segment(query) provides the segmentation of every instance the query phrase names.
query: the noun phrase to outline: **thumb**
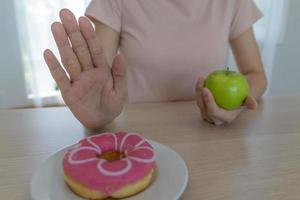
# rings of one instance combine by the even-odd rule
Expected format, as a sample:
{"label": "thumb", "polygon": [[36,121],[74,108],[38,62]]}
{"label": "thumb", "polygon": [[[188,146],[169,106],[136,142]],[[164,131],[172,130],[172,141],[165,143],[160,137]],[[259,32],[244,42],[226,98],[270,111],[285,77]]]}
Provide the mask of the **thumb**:
{"label": "thumb", "polygon": [[205,78],[201,76],[200,76],[197,81],[195,88],[197,94],[201,93],[201,91],[204,87]]}
{"label": "thumb", "polygon": [[257,102],[255,98],[251,96],[249,96],[245,99],[244,104],[244,106],[248,108],[249,109],[253,110],[257,109],[258,105]]}
{"label": "thumb", "polygon": [[114,59],[112,65],[112,69],[111,67],[112,72],[114,87],[114,88],[117,92],[121,91],[125,89],[127,89],[127,84],[126,71],[126,67],[125,63],[124,58],[121,54],[117,54]]}

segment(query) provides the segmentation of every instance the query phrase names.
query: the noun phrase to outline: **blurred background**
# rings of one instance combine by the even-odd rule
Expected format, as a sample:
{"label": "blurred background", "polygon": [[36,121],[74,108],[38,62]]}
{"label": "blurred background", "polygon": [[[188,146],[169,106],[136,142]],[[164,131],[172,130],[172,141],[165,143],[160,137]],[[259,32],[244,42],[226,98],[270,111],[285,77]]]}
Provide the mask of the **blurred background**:
{"label": "blurred background", "polygon": [[[42,56],[44,49],[49,48],[53,50],[58,55],[50,30],[50,26],[53,21],[58,20],[58,14],[60,9],[66,7],[70,9],[78,16],[82,15],[90,0],[61,0],[57,1],[49,0],[11,0],[9,1],[1,0],[0,7],[1,30],[0,33],[0,108],[33,107],[60,105],[63,103],[58,90],[47,68]],[[300,18],[300,0],[255,0],[258,6],[264,14],[264,18],[255,24],[255,32],[262,56],[269,82],[269,86],[265,96],[300,95],[300,66],[297,59],[300,54],[300,28],[299,24]],[[228,66],[235,66],[234,60],[230,51],[228,52]]]}

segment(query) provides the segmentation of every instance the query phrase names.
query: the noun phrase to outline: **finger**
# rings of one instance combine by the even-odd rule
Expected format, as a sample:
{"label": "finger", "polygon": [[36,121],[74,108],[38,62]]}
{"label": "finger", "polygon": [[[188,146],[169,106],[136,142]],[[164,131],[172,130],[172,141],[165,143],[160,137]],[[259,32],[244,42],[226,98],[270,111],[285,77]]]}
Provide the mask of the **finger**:
{"label": "finger", "polygon": [[118,92],[126,91],[127,89],[126,69],[126,67],[124,59],[122,55],[120,54],[119,54],[114,58],[112,66],[112,71],[114,86],[115,91]]}
{"label": "finger", "polygon": [[76,56],[71,47],[66,33],[64,28],[62,24],[58,22],[54,22],[51,27],[53,35],[59,51],[61,58],[61,60],[72,81],[77,80],[78,80],[81,72],[81,69],[80,64]]}
{"label": "finger", "polygon": [[208,116],[213,120],[216,125],[221,125],[231,123],[234,118],[234,116],[232,112],[237,112],[237,110],[233,111],[228,111],[218,107],[211,92],[206,88],[204,88],[203,91],[203,96],[204,100],[207,110]]}
{"label": "finger", "polygon": [[245,106],[249,109],[253,110],[257,109],[258,105],[257,101],[256,100],[256,99],[251,96],[248,96],[245,101],[244,103],[244,107]]}
{"label": "finger", "polygon": [[200,110],[201,115],[203,119],[209,122],[213,122],[213,120],[211,120],[208,116],[206,112],[205,103],[204,105],[203,100],[200,94],[200,96],[196,95],[199,97],[196,97],[197,104]]}
{"label": "finger", "polygon": [[71,88],[71,84],[70,81],[65,72],[61,66],[59,62],[55,56],[51,51],[47,49],[47,50],[44,51],[44,58],[47,64],[52,76],[56,82],[62,93],[66,93]]}
{"label": "finger", "polygon": [[205,118],[206,118],[205,113],[205,107],[202,96],[202,92],[204,79],[203,77],[200,77],[197,82],[196,85],[195,89],[196,91],[196,100],[197,104],[200,109],[202,117]]}
{"label": "finger", "polygon": [[92,57],[93,62],[95,65],[95,66],[100,68],[104,67],[108,67],[107,63],[106,62],[106,58],[104,52],[104,51],[93,27],[90,21],[85,17],[80,17],[79,20],[79,26],[82,33],[84,37],[88,44],[89,49]]}
{"label": "finger", "polygon": [[213,120],[209,118],[206,112],[206,108],[204,103],[202,92],[204,85],[204,81],[206,80],[202,77],[199,77],[198,81],[197,81],[195,89],[196,91],[196,100],[197,104],[200,109],[201,115],[203,119],[211,123],[213,123]]}
{"label": "finger", "polygon": [[196,92],[201,92],[201,91],[204,87],[205,78],[203,77],[199,77],[197,81],[195,89],[196,89]]}
{"label": "finger", "polygon": [[65,29],[70,39],[72,46],[72,47],[75,52],[83,70],[88,70],[94,68],[91,56],[89,51],[88,46],[81,32],[80,31],[78,24],[74,15],[70,10],[66,9],[62,9],[60,12],[60,18]]}
{"label": "finger", "polygon": [[210,116],[212,118],[217,118],[221,110],[215,102],[214,98],[212,94],[207,88],[203,88],[202,93],[202,94],[204,101],[205,105],[207,109],[208,116]]}

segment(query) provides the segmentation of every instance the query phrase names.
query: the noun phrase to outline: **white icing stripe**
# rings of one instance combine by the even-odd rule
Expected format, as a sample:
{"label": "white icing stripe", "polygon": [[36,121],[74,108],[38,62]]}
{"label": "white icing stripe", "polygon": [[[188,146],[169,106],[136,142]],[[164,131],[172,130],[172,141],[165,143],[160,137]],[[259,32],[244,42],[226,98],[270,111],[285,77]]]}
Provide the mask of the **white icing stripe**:
{"label": "white icing stripe", "polygon": [[[125,151],[124,150],[124,145],[128,137],[132,136],[136,136],[142,140],[144,139],[139,135],[135,133],[127,133],[122,139],[119,150],[121,152]],[[140,145],[139,143],[141,142],[137,143]]]}
{"label": "white icing stripe", "polygon": [[[118,151],[118,142],[116,134],[110,133],[104,133],[99,135],[93,136],[87,138],[87,142],[93,146],[87,146],[81,147],[81,144],[75,145],[74,146],[71,150],[69,154],[68,159],[69,163],[74,165],[78,164],[82,164],[94,161],[96,161],[97,167],[97,168],[101,174],[108,176],[119,176],[127,173],[131,170],[132,166],[132,161],[134,161],[142,163],[151,163],[155,161],[155,154],[153,148],[148,146],[141,146],[148,140],[146,140],[139,135],[134,133],[127,133],[122,139],[119,150],[120,152],[124,152],[126,156],[126,158],[122,159],[122,161],[126,161],[127,166],[118,171],[112,171],[104,169],[103,165],[107,162],[106,160],[102,159],[100,159],[96,156],[89,158],[81,160],[73,160],[73,156],[80,151],[85,150],[91,150],[96,152],[101,155],[102,151],[101,147],[96,144],[91,140],[95,137],[100,137],[104,135],[108,135],[113,137],[115,142],[114,147],[115,145],[115,150]],[[128,153],[126,149],[124,149],[124,145],[127,140],[129,136],[136,136],[141,139],[134,147],[132,151]],[[148,150],[152,152],[152,154],[151,158],[141,158],[130,154],[137,150]]]}
{"label": "white icing stripe", "polygon": [[130,134],[131,133],[127,133],[122,139],[121,143],[120,144],[119,152],[123,152],[123,148],[124,144],[127,139],[128,136],[129,138]]}
{"label": "white icing stripe", "polygon": [[102,159],[98,162],[97,167],[100,172],[101,173],[107,176],[118,176],[126,174],[132,167],[132,165],[131,161],[126,158],[127,159],[122,159],[127,162],[127,166],[123,169],[119,171],[113,171],[105,170],[102,165],[107,162],[106,160]]}
{"label": "white icing stripe", "polygon": [[[127,158],[132,159],[130,160],[134,160],[138,162],[146,163],[150,163],[155,161],[155,155],[154,150],[150,147],[145,146],[143,147],[138,147],[134,149],[134,150],[130,152],[128,156]],[[141,149],[148,150],[152,152],[152,157],[147,159],[145,158],[141,158],[131,155],[130,154],[136,150],[140,150]]]}
{"label": "white icing stripe", "polygon": [[92,141],[92,138],[94,137],[89,137],[86,139],[88,143],[89,143],[97,149],[100,154],[102,153],[102,151],[100,147]]}
{"label": "white icing stripe", "polygon": [[135,148],[130,152],[134,152],[135,150],[144,149],[148,150],[152,152],[154,155],[154,151],[153,148],[146,146],[143,146]]}
{"label": "white icing stripe", "polygon": [[115,146],[115,151],[118,151],[118,142],[116,134],[110,133],[104,133],[104,135],[110,135],[114,138]]}
{"label": "white icing stripe", "polygon": [[145,144],[146,140],[142,138],[140,142],[138,142],[135,146],[135,148],[141,146],[144,142]]}
{"label": "white icing stripe", "polygon": [[91,139],[94,138],[98,138],[99,136],[99,138],[103,136],[112,136],[114,140],[115,147],[114,147],[117,152],[118,148],[118,143],[116,134],[111,133],[107,132],[108,133],[102,133],[98,135],[94,136],[89,136],[91,137],[87,138],[89,142],[92,142],[93,143],[92,145],[99,149],[100,149],[101,153],[102,153],[101,147],[96,144],[93,142],[92,141]]}
{"label": "white icing stripe", "polygon": [[127,158],[131,160],[132,160],[143,163],[151,163],[155,161],[155,156],[151,156],[153,157],[149,159],[137,158],[139,157],[128,156]]}
{"label": "white icing stripe", "polygon": [[87,158],[89,159],[77,160],[73,160],[73,158],[74,154],[75,154],[80,151],[85,150],[90,150],[94,151],[98,153],[98,150],[93,147],[80,147],[71,151],[68,157],[68,161],[69,163],[74,165],[78,164],[82,164],[94,161],[96,161],[99,159],[95,157]]}

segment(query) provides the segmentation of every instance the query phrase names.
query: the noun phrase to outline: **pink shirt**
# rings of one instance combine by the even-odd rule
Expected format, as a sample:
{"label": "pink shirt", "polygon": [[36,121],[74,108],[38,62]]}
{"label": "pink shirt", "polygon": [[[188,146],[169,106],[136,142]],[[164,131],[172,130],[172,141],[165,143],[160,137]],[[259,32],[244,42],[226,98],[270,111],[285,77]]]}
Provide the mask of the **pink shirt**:
{"label": "pink shirt", "polygon": [[120,50],[125,57],[128,68],[128,72],[129,102],[149,102],[162,101],[189,100],[194,99],[194,90],[196,81],[199,76],[206,76],[211,72],[217,69],[225,68],[229,44],[229,40],[234,39],[247,30],[261,17],[261,13],[256,6],[253,0],[93,0],[87,9],[86,15],[95,19],[109,26],[121,34],[120,45]]}

